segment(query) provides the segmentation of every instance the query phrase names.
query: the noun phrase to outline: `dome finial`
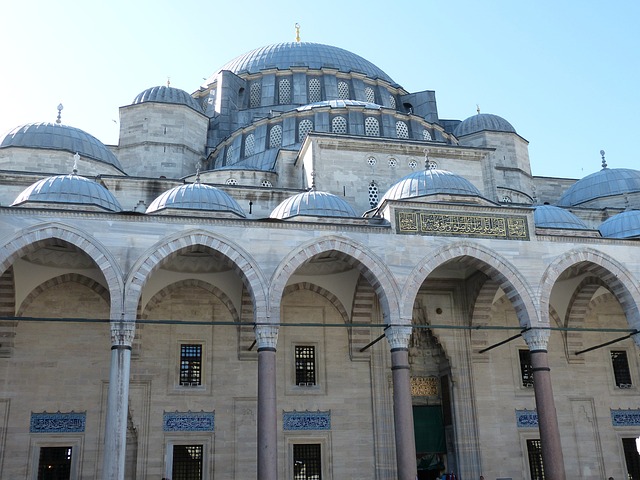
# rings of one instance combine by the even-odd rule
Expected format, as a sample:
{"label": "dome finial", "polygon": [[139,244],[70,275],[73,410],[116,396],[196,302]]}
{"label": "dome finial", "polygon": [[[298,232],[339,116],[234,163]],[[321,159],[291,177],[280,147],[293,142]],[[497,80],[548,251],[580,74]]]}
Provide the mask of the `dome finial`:
{"label": "dome finial", "polygon": [[300,25],[299,23],[295,23],[296,35],[296,42],[299,43],[300,43]]}
{"label": "dome finial", "polygon": [[63,109],[63,105],[60,103],[57,107],[58,112],[56,122],[56,124],[61,124],[61,112]]}
{"label": "dome finial", "polygon": [[316,189],[315,181],[316,173],[315,171],[312,171],[310,174],[312,182],[309,190],[311,191],[315,191]]}
{"label": "dome finial", "polygon": [[167,80],[167,87],[170,87],[170,78],[168,75]]}
{"label": "dome finial", "polygon": [[480,109],[479,104],[476,104],[476,108],[477,114],[480,114]]}
{"label": "dome finial", "polygon": [[607,164],[605,158],[605,152],[604,150],[600,150],[600,154],[602,158],[602,169],[606,169],[607,168]]}
{"label": "dome finial", "polygon": [[76,175],[78,171],[78,161],[80,158],[80,156],[78,152],[76,152],[73,157],[74,159],[73,170],[72,170],[74,175]]}
{"label": "dome finial", "polygon": [[425,170],[429,170],[429,149],[424,148],[424,168]]}
{"label": "dome finial", "polygon": [[195,182],[196,184],[200,184],[200,166],[198,165],[196,169],[196,178]]}

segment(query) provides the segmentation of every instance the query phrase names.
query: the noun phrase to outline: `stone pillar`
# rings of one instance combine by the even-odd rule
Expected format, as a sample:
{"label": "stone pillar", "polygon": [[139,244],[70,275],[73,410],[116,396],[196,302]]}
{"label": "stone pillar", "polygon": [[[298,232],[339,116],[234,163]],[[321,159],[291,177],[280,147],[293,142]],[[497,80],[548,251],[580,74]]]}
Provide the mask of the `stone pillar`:
{"label": "stone pillar", "polygon": [[258,355],[258,415],[257,426],[258,464],[257,476],[258,480],[277,480],[278,473],[277,466],[277,417],[276,394],[276,347],[278,335],[278,325],[256,325],[255,330]]}
{"label": "stone pillar", "polygon": [[111,322],[111,363],[108,390],[103,467],[103,480],[124,480],[125,474],[126,441],[127,427],[129,383],[130,372],[131,350],[135,332],[135,320],[121,320]]}
{"label": "stone pillar", "polygon": [[397,470],[397,480],[415,480],[417,472],[412,402],[410,380],[410,370],[408,358],[408,345],[412,329],[410,325],[389,326],[385,331],[385,334],[391,349],[393,389],[393,404],[395,431]]}
{"label": "stone pillar", "polygon": [[562,480],[566,478],[556,409],[554,401],[550,371],[548,360],[547,347],[551,330],[534,328],[522,334],[530,350],[532,369],[534,380],[534,389],[541,444],[543,464],[546,477],[555,480]]}

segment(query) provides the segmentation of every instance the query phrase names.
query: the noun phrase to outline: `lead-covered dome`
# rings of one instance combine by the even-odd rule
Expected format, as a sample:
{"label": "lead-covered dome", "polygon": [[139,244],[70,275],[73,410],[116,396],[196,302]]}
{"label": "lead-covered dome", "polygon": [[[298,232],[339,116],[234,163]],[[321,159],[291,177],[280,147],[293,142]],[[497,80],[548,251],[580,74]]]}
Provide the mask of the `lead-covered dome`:
{"label": "lead-covered dome", "polygon": [[606,220],[600,225],[599,230],[602,236],[608,238],[640,238],[640,210],[633,210],[620,213]]}
{"label": "lead-covered dome", "polygon": [[574,230],[579,229],[581,230],[589,228],[581,219],[571,212],[556,206],[548,205],[542,205],[535,208],[534,215],[534,222],[536,227],[545,228],[574,229]]}
{"label": "lead-covered dome", "polygon": [[577,206],[595,199],[617,195],[640,192],[640,171],[631,169],[617,168],[612,169],[605,168],[595,173],[589,175],[578,181],[565,191],[558,203],[559,206]]}
{"label": "lead-covered dome", "polygon": [[24,190],[10,206],[36,206],[43,204],[54,204],[70,206],[92,207],[111,212],[121,212],[122,208],[117,200],[109,190],[96,182],[76,174],[50,176],[33,184]]}
{"label": "lead-covered dome", "polygon": [[471,196],[482,197],[481,193],[471,182],[464,178],[448,171],[435,169],[429,169],[414,172],[404,177],[390,188],[381,199],[380,204],[385,200],[400,200],[440,194]]}
{"label": "lead-covered dome", "polygon": [[297,216],[336,217],[345,217],[349,218],[357,217],[357,213],[346,201],[339,197],[330,193],[315,190],[311,190],[288,198],[279,204],[270,214],[270,218],[281,219],[285,219]]}
{"label": "lead-covered dome", "polygon": [[246,216],[243,210],[237,202],[229,195],[225,192],[215,187],[197,182],[192,184],[181,185],[173,188],[159,195],[150,205],[147,209],[145,213],[155,213],[164,210],[169,210],[173,209],[184,210],[230,213],[243,218]]}
{"label": "lead-covered dome", "polygon": [[183,90],[168,86],[156,86],[143,91],[135,97],[132,103],[133,105],[148,102],[164,103],[182,105],[188,106],[202,114],[202,108],[193,97]]}
{"label": "lead-covered dome", "polygon": [[0,142],[0,149],[14,147],[66,151],[73,154],[77,153],[85,157],[112,165],[122,171],[122,167],[114,154],[101,142],[96,138],[80,129],[62,124],[40,122],[42,123],[31,123],[16,127],[5,135]]}
{"label": "lead-covered dome", "polygon": [[479,113],[462,121],[456,128],[454,132],[455,137],[459,137],[482,131],[489,131],[504,132],[517,133],[514,127],[505,119],[496,115]]}
{"label": "lead-covered dome", "polygon": [[311,69],[331,68],[346,73],[355,72],[364,74],[369,77],[374,79],[378,78],[394,84],[392,79],[382,70],[367,60],[346,50],[332,46],[308,42],[286,42],[258,48],[235,58],[223,66],[220,70],[228,70],[238,75],[257,73],[264,70],[275,68],[281,70],[287,70],[293,67],[307,67]]}

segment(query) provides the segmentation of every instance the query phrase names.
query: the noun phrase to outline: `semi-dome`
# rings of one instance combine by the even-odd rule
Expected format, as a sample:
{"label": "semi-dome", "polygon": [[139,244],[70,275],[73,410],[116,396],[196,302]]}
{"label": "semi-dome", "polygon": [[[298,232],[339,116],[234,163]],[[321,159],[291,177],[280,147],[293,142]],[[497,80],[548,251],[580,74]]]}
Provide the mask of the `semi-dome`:
{"label": "semi-dome", "polygon": [[[261,47],[237,57],[223,66],[220,70],[227,70],[239,75],[257,73],[264,70],[275,68],[281,70],[287,70],[293,67],[307,67],[311,69],[332,68],[344,73],[354,72],[361,73],[373,79],[381,79],[394,84],[392,79],[379,68],[367,60],[346,50],[332,46],[308,42],[287,42]],[[211,77],[206,83],[212,82]]]}
{"label": "semi-dome", "polygon": [[94,207],[111,212],[121,212],[122,208],[118,201],[110,191],[93,180],[74,174],[47,177],[33,184],[20,193],[11,206],[28,206],[32,204],[53,204]]}
{"label": "semi-dome", "polygon": [[197,182],[196,183],[177,186],[159,195],[150,205],[147,209],[145,213],[155,213],[162,210],[173,209],[231,213],[240,217],[245,218],[245,213],[238,203],[229,195],[225,192],[215,187]]}
{"label": "semi-dome", "polygon": [[114,154],[101,142],[96,138],[80,129],[66,125],[54,123],[29,123],[15,128],[6,134],[0,142],[0,148],[17,147],[50,150],[63,150],[73,154],[77,153],[85,157],[112,165],[122,171],[122,167]]}
{"label": "semi-dome", "polygon": [[498,115],[478,113],[462,121],[455,129],[454,134],[456,137],[460,137],[482,131],[492,131],[517,133],[515,129],[508,121]]}
{"label": "semi-dome", "polygon": [[380,204],[385,200],[400,200],[440,194],[445,194],[471,196],[482,197],[481,193],[471,182],[464,178],[447,171],[435,169],[427,169],[414,172],[404,177],[390,188],[381,199]]}
{"label": "semi-dome", "polygon": [[576,182],[563,194],[558,203],[559,206],[575,206],[600,198],[616,195],[621,195],[631,193],[640,192],[640,171],[631,169],[617,168],[612,169],[605,168],[595,173],[591,174]]}
{"label": "semi-dome", "polygon": [[542,205],[535,208],[534,215],[534,222],[536,227],[547,228],[572,229],[590,229],[581,219],[571,212],[560,207],[549,205]]}
{"label": "semi-dome", "polygon": [[606,220],[600,225],[599,230],[602,236],[608,238],[640,238],[640,210],[633,210],[620,213]]}
{"label": "semi-dome", "polygon": [[143,91],[135,97],[132,103],[133,105],[148,102],[164,103],[181,105],[185,105],[201,113],[202,113],[202,109],[195,99],[185,91],[180,89],[168,86],[156,86]]}
{"label": "semi-dome", "polygon": [[279,204],[270,214],[270,218],[285,219],[292,217],[299,216],[336,217],[349,217],[353,218],[358,216],[354,209],[346,201],[339,197],[330,193],[315,190],[311,190],[288,198]]}

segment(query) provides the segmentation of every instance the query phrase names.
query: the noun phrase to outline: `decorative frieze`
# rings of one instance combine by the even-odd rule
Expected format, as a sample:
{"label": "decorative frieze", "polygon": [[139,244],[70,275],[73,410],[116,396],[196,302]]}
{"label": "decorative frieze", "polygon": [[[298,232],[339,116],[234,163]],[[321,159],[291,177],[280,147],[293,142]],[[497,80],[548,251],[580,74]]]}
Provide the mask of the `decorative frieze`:
{"label": "decorative frieze", "polygon": [[411,397],[424,396],[438,396],[439,388],[439,381],[438,377],[432,376],[428,377],[411,377]]}
{"label": "decorative frieze", "polygon": [[476,215],[457,213],[443,213],[430,211],[408,210],[396,210],[396,232],[402,234],[412,234],[442,236],[450,236],[507,239],[514,240],[529,240],[528,224],[526,216],[510,216],[495,214],[488,214]]}
{"label": "decorative frieze", "polygon": [[30,421],[30,433],[82,433],[85,431],[86,419],[86,413],[74,413],[76,412],[63,413],[59,412],[55,413],[32,413]]}
{"label": "decorative frieze", "polygon": [[613,426],[640,426],[640,409],[611,409],[611,417]]}
{"label": "decorative frieze", "polygon": [[331,411],[326,411],[308,412],[310,411],[300,412],[295,411],[291,412],[284,411],[283,414],[283,430],[331,430]]}
{"label": "decorative frieze", "polygon": [[179,412],[164,412],[163,423],[163,431],[167,432],[192,431],[203,432],[201,431],[213,432],[215,427],[215,412]]}
{"label": "decorative frieze", "polygon": [[517,428],[538,428],[538,416],[536,410],[529,410],[526,409],[522,410],[515,410],[516,418]]}

